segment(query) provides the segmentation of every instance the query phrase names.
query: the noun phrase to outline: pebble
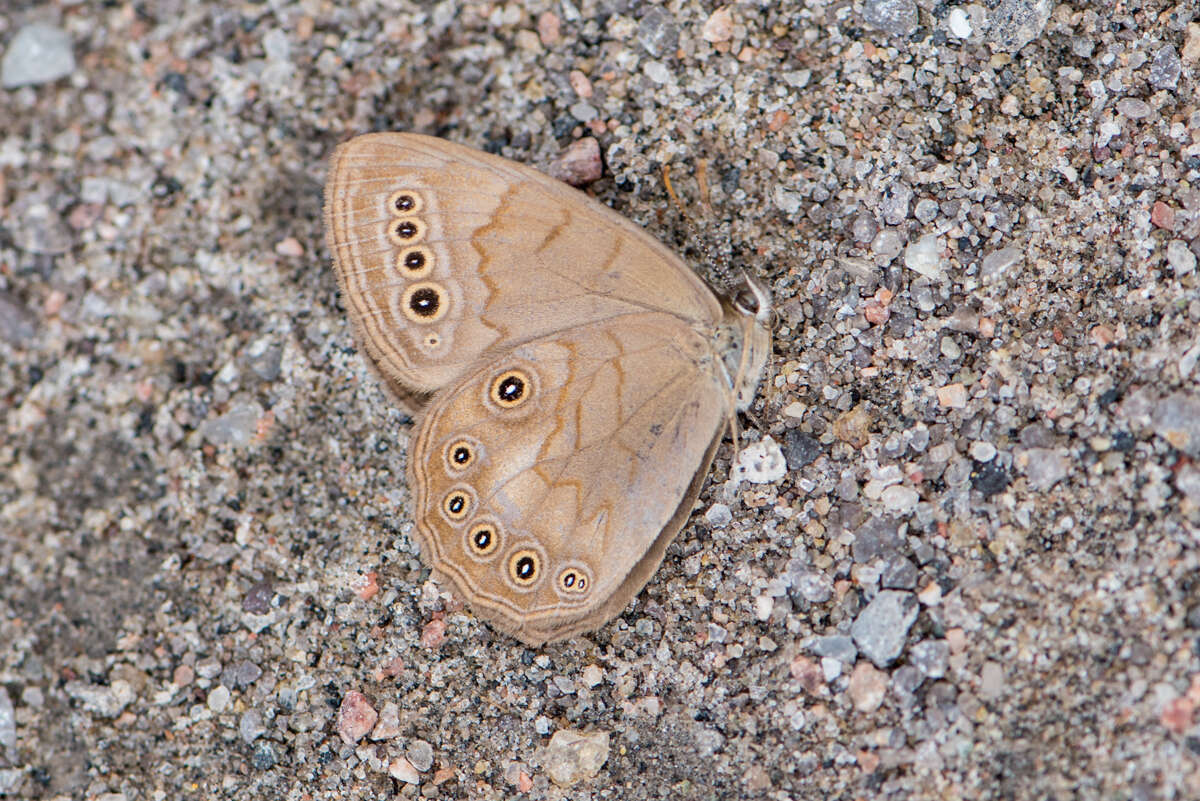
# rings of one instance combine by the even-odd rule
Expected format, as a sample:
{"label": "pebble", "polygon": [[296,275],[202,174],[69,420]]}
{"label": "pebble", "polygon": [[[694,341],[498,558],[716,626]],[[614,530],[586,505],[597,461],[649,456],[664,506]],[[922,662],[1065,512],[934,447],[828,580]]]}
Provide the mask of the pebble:
{"label": "pebble", "polygon": [[651,60],[644,63],[643,70],[647,77],[655,83],[661,85],[668,83],[671,78],[671,73],[668,67],[660,61]]}
{"label": "pebble", "polygon": [[274,767],[277,763],[278,759],[273,745],[268,742],[264,741],[256,744],[251,756],[251,764],[256,770],[265,771]]}
{"label": "pebble", "polygon": [[1023,464],[1025,474],[1032,490],[1044,493],[1068,475],[1070,468],[1070,461],[1059,449],[1049,448],[1033,448],[1019,453],[1018,463]]}
{"label": "pebble", "polygon": [[879,209],[885,223],[891,226],[899,225],[907,218],[910,205],[914,196],[914,191],[909,185],[903,182],[896,182],[889,186],[881,198]]}
{"label": "pebble", "polygon": [[35,199],[20,199],[9,207],[7,216],[16,223],[7,229],[14,245],[20,250],[28,253],[48,255],[61,255],[71,250],[75,240],[73,232],[60,213],[51,207],[48,203]]}
{"label": "pebble", "polygon": [[966,39],[970,37],[973,32],[968,15],[961,7],[955,7],[949,10],[947,18],[948,26],[951,34],[960,39]]}
{"label": "pebble", "polygon": [[410,785],[418,785],[420,782],[420,774],[408,759],[401,757],[397,757],[388,764],[388,773],[392,778]]}
{"label": "pebble", "polygon": [[224,413],[201,424],[200,435],[213,446],[243,447],[251,443],[257,434],[259,422],[265,410],[256,402],[237,402]]}
{"label": "pebble", "polygon": [[1120,114],[1128,119],[1135,120],[1143,119],[1151,114],[1152,109],[1146,102],[1136,98],[1123,98],[1117,102],[1116,109]]}
{"label": "pebble", "polygon": [[1176,277],[1183,277],[1191,274],[1196,270],[1197,257],[1183,240],[1176,239],[1169,242],[1166,249],[1166,258]]}
{"label": "pebble", "polygon": [[979,693],[981,697],[987,700],[994,700],[1002,694],[1006,686],[1004,669],[999,663],[992,661],[987,661],[981,671]]}
{"label": "pebble", "polygon": [[997,451],[994,445],[986,441],[978,440],[971,444],[968,452],[971,458],[979,462],[989,462],[995,458]]}
{"label": "pebble", "polygon": [[39,85],[49,83],[70,75],[76,67],[71,38],[65,31],[45,23],[35,22],[22,27],[11,40],[0,64],[0,82],[6,90],[27,85]]}
{"label": "pebble", "polygon": [[705,512],[705,518],[709,525],[715,528],[723,528],[731,523],[733,518],[731,511],[728,505],[721,503],[715,503]]}
{"label": "pebble", "polygon": [[387,701],[380,712],[376,723],[370,733],[369,738],[374,741],[393,739],[401,734],[400,708],[395,702]]}
{"label": "pebble", "polygon": [[914,0],[866,0],[863,5],[863,19],[866,24],[895,36],[902,37],[910,36],[917,30],[919,19],[917,6]]}
{"label": "pebble", "polygon": [[986,32],[987,42],[994,52],[1016,53],[1040,35],[1050,17],[1054,4],[1049,0],[1002,0],[991,12],[989,20],[990,24]]}
{"label": "pebble", "polygon": [[80,681],[70,681],[65,684],[64,688],[68,696],[80,702],[85,710],[92,712],[104,718],[116,718],[135,699],[136,694],[129,682],[119,679],[111,682],[110,686],[99,686]]}
{"label": "pebble", "polygon": [[886,673],[877,669],[868,662],[861,662],[855,666],[851,674],[847,691],[850,699],[856,710],[860,712],[872,712],[880,706],[886,694],[888,677]]}
{"label": "pebble", "polygon": [[1015,264],[1019,262],[1023,255],[1022,251],[1014,247],[1007,247],[987,254],[984,258],[980,268],[980,279],[983,283],[988,284],[1001,280]]}
{"label": "pebble", "polygon": [[731,477],[736,481],[746,481],[757,484],[773,483],[783,478],[787,471],[787,463],[779,444],[768,435],[742,449],[731,471]]}
{"label": "pebble", "polygon": [[832,579],[825,572],[808,569],[804,569],[792,575],[791,591],[789,594],[792,599],[814,604],[823,604],[832,598],[834,588]]}
{"label": "pebble", "polygon": [[4,751],[11,751],[16,748],[17,740],[17,735],[14,706],[8,692],[4,687],[0,685],[0,754]]}
{"label": "pebble", "polygon": [[429,649],[435,649],[440,647],[444,642],[446,638],[446,624],[443,618],[436,618],[427,622],[422,628],[421,639],[420,639],[422,647]]}
{"label": "pebble", "polygon": [[935,679],[942,678],[945,674],[950,652],[949,645],[945,640],[924,640],[914,645],[909,651],[908,658],[909,664],[915,667],[927,678]]}
{"label": "pebble", "polygon": [[818,656],[837,660],[846,664],[851,664],[856,660],[858,652],[851,637],[844,635],[829,635],[815,638],[809,645],[810,650]]}
{"label": "pebble", "polygon": [[213,712],[217,714],[223,713],[229,706],[231,698],[231,694],[229,689],[223,685],[219,685],[209,692],[206,701],[208,708]]}
{"label": "pebble", "polygon": [[910,590],[915,589],[919,573],[917,566],[908,558],[895,554],[886,564],[880,576],[880,585],[885,589],[895,589]]}
{"label": "pebble", "polygon": [[701,35],[704,40],[713,43],[726,42],[733,38],[734,23],[729,7],[725,6],[719,8],[712,13],[704,23],[701,29]]}
{"label": "pebble", "polygon": [[944,408],[952,408],[957,409],[966,407],[968,396],[967,391],[964,385],[960,383],[954,383],[939,388],[935,391],[940,405]]}
{"label": "pebble", "polygon": [[1149,71],[1149,82],[1152,87],[1158,90],[1175,90],[1182,73],[1182,63],[1179,55],[1174,46],[1166,43],[1157,50],[1152,58]]}
{"label": "pebble", "polygon": [[905,265],[907,268],[932,279],[940,279],[942,275],[942,247],[936,234],[929,234],[910,244],[904,250]]}
{"label": "pebble", "polygon": [[428,771],[432,768],[434,753],[431,744],[426,741],[419,739],[411,741],[406,750],[406,756],[413,766],[417,770],[423,773]]}
{"label": "pebble", "polygon": [[554,783],[561,787],[569,787],[584,779],[595,776],[607,760],[609,753],[609,733],[604,731],[584,733],[563,729],[555,732],[545,750],[543,764],[547,774]]}
{"label": "pebble", "polygon": [[249,709],[244,712],[239,721],[239,735],[244,743],[250,744],[267,732],[267,728],[264,724],[262,716],[257,710]]}
{"label": "pebble", "polygon": [[1175,448],[1194,458],[1200,457],[1200,393],[1193,395],[1183,392],[1177,392],[1159,401],[1155,406],[1151,420],[1154,432]]}
{"label": "pebble", "polygon": [[660,8],[651,8],[642,18],[638,26],[636,37],[638,42],[649,54],[655,58],[672,55],[678,47],[679,35],[679,27],[674,18],[666,11]]}
{"label": "pebble", "polygon": [[0,289],[0,338],[12,345],[19,347],[32,340],[36,333],[36,317],[13,297]]}
{"label": "pebble", "polygon": [[379,715],[364,695],[357,691],[349,691],[343,699],[338,711],[336,723],[337,731],[344,742],[349,745],[355,744],[370,732],[375,725]]}
{"label": "pebble", "polygon": [[890,511],[900,514],[908,514],[914,509],[920,500],[920,496],[916,490],[911,487],[900,485],[895,485],[884,489],[880,496],[881,503]]}
{"label": "pebble", "polygon": [[908,631],[915,621],[918,613],[918,603],[912,593],[892,590],[881,590],[858,615],[851,628],[851,635],[859,650],[878,667],[885,668],[901,655]]}
{"label": "pebble", "polygon": [[814,462],[822,452],[822,448],[818,440],[812,436],[795,429],[790,429],[785,434],[782,450],[788,469],[795,471]]}

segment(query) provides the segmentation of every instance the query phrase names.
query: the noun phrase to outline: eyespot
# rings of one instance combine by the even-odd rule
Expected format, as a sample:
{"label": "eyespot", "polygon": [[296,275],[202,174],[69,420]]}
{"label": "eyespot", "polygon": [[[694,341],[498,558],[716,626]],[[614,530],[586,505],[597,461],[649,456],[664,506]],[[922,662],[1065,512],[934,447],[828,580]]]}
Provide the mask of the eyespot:
{"label": "eyespot", "polygon": [[566,596],[582,596],[590,590],[591,581],[589,572],[580,566],[571,565],[560,571],[556,580],[556,588],[559,593]]}
{"label": "eyespot", "polygon": [[424,207],[423,199],[419,194],[410,190],[398,190],[390,195],[387,200],[387,207],[390,213],[397,216],[401,216],[419,213]]}
{"label": "eyespot", "polygon": [[473,493],[468,488],[462,487],[453,488],[443,497],[441,507],[443,514],[451,524],[456,524],[466,519],[473,509],[474,505]]}
{"label": "eyespot", "polygon": [[387,226],[387,236],[394,245],[403,246],[419,243],[423,238],[426,232],[426,226],[424,222],[414,218],[405,217],[391,220]]}
{"label": "eyespot", "polygon": [[435,322],[444,316],[447,310],[446,293],[439,284],[432,282],[420,282],[409,286],[404,292],[400,301],[400,308],[405,317],[414,322],[421,323],[430,323]]}
{"label": "eyespot", "polygon": [[492,402],[504,409],[509,409],[517,407],[526,401],[532,393],[532,386],[528,375],[520,369],[508,369],[492,380],[489,392],[489,396]]}
{"label": "eyespot", "polygon": [[501,543],[501,535],[499,527],[490,520],[481,520],[470,527],[466,534],[466,549],[471,555],[481,559],[486,559],[497,551]]}
{"label": "eyespot", "polygon": [[508,558],[507,562],[509,578],[520,588],[530,588],[540,579],[542,572],[542,559],[538,552],[530,548],[521,548],[514,551]]}
{"label": "eyespot", "polygon": [[466,471],[477,461],[479,451],[476,443],[466,439],[453,440],[446,449],[445,457],[448,470],[459,473]]}
{"label": "eyespot", "polygon": [[435,350],[440,346],[442,341],[440,336],[434,332],[430,332],[422,338],[421,343],[426,350]]}
{"label": "eyespot", "polygon": [[433,261],[433,252],[428,246],[418,245],[406,248],[399,253],[395,262],[397,271],[408,278],[416,279],[425,277],[432,271]]}

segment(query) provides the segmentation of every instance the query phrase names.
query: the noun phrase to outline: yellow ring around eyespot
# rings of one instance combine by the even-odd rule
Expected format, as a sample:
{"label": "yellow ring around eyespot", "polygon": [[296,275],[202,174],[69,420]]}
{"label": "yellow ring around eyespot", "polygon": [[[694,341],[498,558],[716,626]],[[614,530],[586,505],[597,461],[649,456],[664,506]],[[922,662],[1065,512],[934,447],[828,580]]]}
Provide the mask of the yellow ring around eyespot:
{"label": "yellow ring around eyespot", "polygon": [[[515,368],[504,371],[492,381],[489,390],[489,397],[495,404],[503,409],[511,409],[521,405],[529,398],[532,392],[532,384],[529,377],[524,371]],[[518,382],[516,390],[512,389],[514,381]],[[513,391],[517,393],[515,397],[509,397]]]}
{"label": "yellow ring around eyespot", "polygon": [[[521,548],[511,554],[508,560],[509,578],[520,587],[525,588],[532,586],[541,576],[541,558],[537,552],[528,548]],[[526,577],[522,578],[519,571],[523,568],[526,559],[532,562],[532,572]]]}
{"label": "yellow ring around eyespot", "polygon": [[[587,573],[583,570],[577,567],[568,567],[561,571],[557,578],[557,582],[559,590],[564,593],[576,595],[580,595],[587,592],[590,585],[590,579]],[[569,576],[573,576],[574,578],[569,587],[566,581]]]}
{"label": "yellow ring around eyespot", "polygon": [[427,231],[427,227],[424,221],[418,218],[407,216],[389,220],[385,230],[388,238],[395,246],[404,247],[420,243],[424,238]]}
{"label": "yellow ring around eyespot", "polygon": [[[425,281],[413,284],[407,287],[400,299],[400,309],[403,315],[410,321],[421,324],[427,324],[436,322],[446,315],[448,308],[448,299],[445,291],[438,283]],[[433,302],[432,313],[426,314],[414,307],[414,303]]]}
{"label": "yellow ring around eyespot", "polygon": [[[402,189],[394,192],[387,198],[386,205],[389,213],[395,216],[405,216],[420,213],[424,208],[424,201],[420,194],[412,190]],[[406,208],[401,208],[401,202],[404,198],[411,204]]]}
{"label": "yellow ring around eyespot", "polygon": [[[499,528],[490,522],[481,522],[472,526],[467,534],[468,549],[477,557],[488,557],[498,549],[500,542]],[[491,533],[489,543],[482,547],[478,546],[476,540],[477,534],[485,530]]]}
{"label": "yellow ring around eyespot", "polygon": [[406,278],[413,279],[423,278],[429,275],[433,269],[434,256],[433,251],[426,245],[417,245],[403,249],[397,256],[395,262],[395,268],[397,272]]}
{"label": "yellow ring around eyespot", "polygon": [[[470,496],[465,492],[461,490],[453,490],[444,497],[442,506],[443,511],[447,517],[456,522],[465,519],[471,510],[472,500]],[[459,508],[457,512],[452,508],[456,500],[459,504]]]}
{"label": "yellow ring around eyespot", "polygon": [[[456,472],[460,472],[464,471],[474,464],[476,457],[476,453],[475,449],[471,443],[462,439],[452,442],[446,451],[446,461],[449,469]],[[460,462],[459,458],[460,450],[465,454]]]}

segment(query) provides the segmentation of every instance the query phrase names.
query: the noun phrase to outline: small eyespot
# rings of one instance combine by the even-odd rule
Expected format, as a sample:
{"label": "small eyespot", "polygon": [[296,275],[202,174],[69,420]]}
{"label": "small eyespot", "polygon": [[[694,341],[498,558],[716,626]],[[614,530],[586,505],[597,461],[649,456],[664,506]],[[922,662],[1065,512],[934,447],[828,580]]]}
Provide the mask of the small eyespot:
{"label": "small eyespot", "polygon": [[394,219],[388,223],[387,230],[388,237],[393,244],[400,246],[415,244],[424,238],[426,227],[422,220],[404,217],[404,218]]}
{"label": "small eyespot", "polygon": [[464,471],[476,462],[476,448],[472,443],[465,440],[456,440],[447,449],[447,463],[452,470],[459,472]]}
{"label": "small eyespot", "polygon": [[454,489],[447,493],[442,502],[442,511],[451,522],[459,522],[466,518],[471,511],[473,505],[471,495],[463,489]]}
{"label": "small eyespot", "polygon": [[489,396],[494,403],[504,409],[511,409],[525,402],[531,394],[531,387],[529,378],[524,371],[517,369],[509,369],[502,373],[494,379],[490,387]]}
{"label": "small eyespot", "polygon": [[411,321],[419,323],[430,323],[435,322],[444,316],[448,306],[446,302],[445,293],[441,286],[433,282],[420,282],[409,286],[403,294],[400,303],[402,313]]}
{"label": "small eyespot", "polygon": [[390,213],[397,216],[401,216],[418,213],[423,209],[424,205],[422,198],[416,193],[409,190],[398,190],[388,197],[387,206]]}
{"label": "small eyespot", "polygon": [[430,332],[422,338],[421,345],[427,350],[435,350],[440,346],[442,341],[440,336],[436,333]]}
{"label": "small eyespot", "polygon": [[471,526],[466,537],[468,551],[473,555],[479,558],[485,558],[491,556],[498,548],[500,544],[500,534],[497,526],[488,521],[482,521]]}
{"label": "small eyespot", "polygon": [[399,253],[396,259],[396,270],[406,277],[414,279],[426,277],[432,270],[433,262],[433,252],[426,246],[419,245],[406,248]]}
{"label": "small eyespot", "polygon": [[541,557],[535,550],[528,548],[523,548],[515,551],[508,558],[509,577],[518,587],[525,588],[530,587],[537,582],[541,575]]}
{"label": "small eyespot", "polygon": [[567,595],[583,595],[590,589],[590,580],[586,571],[579,567],[572,566],[564,569],[559,573],[557,580],[557,588],[560,593]]}

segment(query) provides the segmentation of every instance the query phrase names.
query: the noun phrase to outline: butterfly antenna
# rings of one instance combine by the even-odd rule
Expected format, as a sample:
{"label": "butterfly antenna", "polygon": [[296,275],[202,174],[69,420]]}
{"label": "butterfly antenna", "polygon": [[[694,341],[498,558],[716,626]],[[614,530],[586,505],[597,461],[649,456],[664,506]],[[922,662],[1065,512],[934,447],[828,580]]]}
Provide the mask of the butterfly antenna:
{"label": "butterfly antenna", "polygon": [[[696,243],[703,254],[705,261],[714,265],[720,265],[724,270],[728,271],[728,259],[714,252],[707,238],[703,236],[697,223],[689,213],[675,191],[670,176],[670,165],[664,163],[662,169],[662,177],[665,190],[688,226],[692,241]],[[713,215],[710,199],[710,190],[707,178],[708,166],[708,159],[698,159],[696,165],[696,178],[701,197],[700,203],[706,218],[711,219]]]}

